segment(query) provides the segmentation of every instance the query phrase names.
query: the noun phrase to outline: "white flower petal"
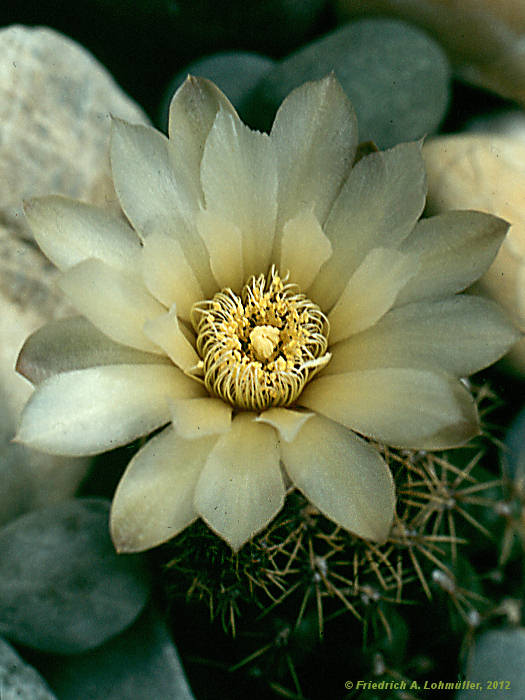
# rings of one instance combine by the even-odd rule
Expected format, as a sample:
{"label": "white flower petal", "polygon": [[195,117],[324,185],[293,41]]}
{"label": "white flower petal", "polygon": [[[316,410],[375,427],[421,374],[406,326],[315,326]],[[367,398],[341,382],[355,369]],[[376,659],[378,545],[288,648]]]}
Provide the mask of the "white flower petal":
{"label": "white flower petal", "polygon": [[196,180],[200,182],[200,165],[206,139],[213,124],[219,108],[236,116],[235,110],[229,101],[214,83],[204,78],[189,76],[176,92],[171,102],[169,116],[169,135],[175,151],[180,153],[187,166],[194,174]]}
{"label": "white flower petal", "polygon": [[186,372],[196,367],[200,359],[195,349],[182,332],[179,325],[175,305],[170,311],[145,322],[144,327],[144,334],[157,345],[164,350],[170,359],[181,369]]}
{"label": "white flower petal", "polygon": [[341,294],[350,276],[371,249],[378,247],[397,247],[411,232],[424,207],[426,191],[426,181],[420,142],[399,145],[390,150],[370,154],[362,158],[352,170],[332,208],[324,229],[333,246],[333,255],[322,268],[310,292],[313,299],[325,310],[329,309]]}
{"label": "white flower petal", "polygon": [[277,200],[277,182],[276,161],[272,143],[267,134],[252,131],[240,121],[224,110],[219,110],[207,140],[201,165],[201,179],[204,192],[206,207],[211,213],[234,223],[241,231],[243,239],[243,258],[245,275],[260,274],[267,270],[273,245]]}
{"label": "white flower petal", "polygon": [[172,538],[198,517],[193,505],[193,497],[196,484],[208,455],[214,443],[214,439],[207,438],[188,441],[177,435],[169,426],[161,433],[150,440],[131,460],[118,486],[111,506],[110,525],[112,538],[118,552],[137,552],[152,548]]}
{"label": "white flower petal", "polygon": [[330,75],[319,81],[306,83],[290,93],[278,110],[271,132],[271,138],[275,145],[278,162],[279,190],[278,231],[289,220],[307,208],[312,208],[317,219],[323,224],[334,200],[353,162],[357,144],[357,122],[352,106],[334,75]]}
{"label": "white flower petal", "polygon": [[162,365],[111,365],[58,374],[44,381],[31,397],[22,414],[17,440],[39,450],[57,454],[77,456],[94,454],[123,445],[167,423],[170,419],[168,399],[185,398],[202,395],[202,388],[174,367]]}
{"label": "white flower petal", "polygon": [[125,364],[157,364],[169,361],[156,355],[137,350],[113,341],[97,329],[85,317],[73,317],[49,322],[30,336],[26,341],[18,357],[16,370],[36,385],[54,374],[104,365]]}
{"label": "white flower petal", "polygon": [[137,255],[140,250],[140,241],[135,231],[121,218],[93,206],[57,195],[36,198],[26,203],[24,207],[26,217],[38,244],[47,257],[60,269],[66,269],[88,258],[98,258],[110,266],[125,270],[134,269]]}
{"label": "white flower petal", "polygon": [[421,263],[417,274],[400,293],[395,305],[425,299],[438,298],[464,290],[486,272],[495,257],[508,229],[508,224],[502,220],[477,211],[453,211],[419,221],[413,232],[403,243],[400,250],[419,255]]}
{"label": "white flower petal", "polygon": [[303,291],[307,290],[311,285],[323,264],[332,255],[332,245],[324,233],[315,215],[310,211],[305,210],[286,222],[283,231],[281,243],[280,262],[279,270],[283,273],[290,271],[290,278]]}
{"label": "white flower petal", "polygon": [[229,221],[215,215],[208,211],[203,211],[198,214],[196,221],[199,233],[204,241],[210,256],[210,265],[219,289],[230,288],[238,293],[245,282],[243,258],[242,233],[238,227]]}
{"label": "white flower petal", "polygon": [[409,255],[385,248],[376,248],[370,251],[350,279],[341,296],[328,316],[330,324],[330,343],[336,343],[373,325],[392,307],[398,294],[418,270],[418,259],[416,255]]}
{"label": "white flower petal", "polygon": [[153,233],[145,239],[142,257],[142,272],[145,285],[154,296],[166,306],[170,307],[176,303],[180,317],[189,320],[192,304],[204,298],[204,293],[192,268],[188,262],[178,241],[172,237],[162,233]]}
{"label": "white flower petal", "polygon": [[316,416],[301,429],[294,442],[281,444],[281,453],[286,470],[293,482],[303,493],[324,515],[355,535],[382,543],[387,539],[394,515],[395,495],[393,479],[387,466],[376,450],[348,429],[321,416]]}
{"label": "white flower petal", "polygon": [[393,446],[420,449],[443,449],[461,445],[480,432],[476,408],[470,394],[457,379],[440,373],[413,369],[400,368],[388,369],[380,368],[319,377],[310,383],[303,392],[300,399],[301,404],[330,418],[362,434]]}
{"label": "white flower petal", "polygon": [[256,421],[268,424],[275,428],[278,432],[283,441],[290,442],[296,439],[297,434],[304,424],[309,418],[313,417],[313,413],[296,411],[285,408],[269,408],[256,417]]}
{"label": "white flower petal", "polygon": [[182,437],[189,440],[201,437],[226,433],[230,430],[231,424],[232,406],[219,399],[207,397],[205,398],[180,399],[170,402],[171,415],[175,430]]}
{"label": "white flower petal", "polygon": [[491,364],[501,357],[519,337],[519,333],[505,317],[497,305],[479,297],[460,295],[448,299],[410,304],[393,310],[386,315],[373,327],[331,347],[332,357],[325,371],[326,375],[382,367],[409,367],[415,369],[439,369],[457,376],[467,376]]}
{"label": "white flower petal", "polygon": [[200,196],[197,190],[198,183],[181,162],[175,172],[172,163],[173,147],[165,136],[151,128],[139,125],[133,125],[114,119],[111,143],[111,162],[115,189],[124,212],[138,232],[145,237],[155,231],[174,237],[180,245],[186,258],[190,262],[202,287],[210,275],[207,251],[193,225],[193,218],[200,204]]}
{"label": "white flower petal", "polygon": [[168,139],[160,132],[148,126],[130,124],[119,119],[113,119],[110,152],[113,177],[116,191],[123,209],[137,230],[146,234],[153,230],[160,230],[165,223],[168,215],[188,221],[200,203],[199,193],[196,189],[196,184],[186,171],[183,164],[175,171],[171,162],[173,148]]}
{"label": "white flower petal", "polygon": [[228,542],[234,552],[267,525],[283,505],[285,491],[279,464],[280,459],[277,435],[271,427],[256,423],[251,413],[240,413],[233,421],[231,430],[219,438],[209,456],[196,488],[194,505],[196,509],[211,528]]}
{"label": "white flower petal", "polygon": [[143,328],[145,321],[166,312],[166,308],[154,299],[139,282],[95,259],[88,259],[63,273],[58,284],[79,312],[88,318],[96,327],[113,340],[144,351],[160,353],[159,348],[144,335]]}

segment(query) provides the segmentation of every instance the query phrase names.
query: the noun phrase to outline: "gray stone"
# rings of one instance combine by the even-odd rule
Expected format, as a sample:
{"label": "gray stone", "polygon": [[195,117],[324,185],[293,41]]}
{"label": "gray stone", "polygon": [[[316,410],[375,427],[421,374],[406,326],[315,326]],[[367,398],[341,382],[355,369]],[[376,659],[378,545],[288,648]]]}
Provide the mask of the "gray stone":
{"label": "gray stone", "polygon": [[166,97],[162,106],[161,123],[166,128],[170,100],[177,88],[182,84],[188,74],[206,78],[212,81],[225,93],[242,117],[247,115],[251,96],[256,86],[265,74],[277,63],[270,58],[255,53],[238,51],[240,52],[223,52],[208,56],[193,62],[175,76],[166,93]]}
{"label": "gray stone", "polygon": [[131,628],[94,651],[61,659],[45,671],[48,681],[61,700],[194,700],[187,682],[176,650],[165,625],[153,610],[148,609]]}
{"label": "gray stone", "polygon": [[[470,689],[463,690],[456,695],[457,700],[466,700],[475,696],[478,700],[483,700],[496,697],[503,697],[507,700],[522,700],[525,696],[525,628],[511,628],[509,629],[491,630],[482,634],[475,642],[474,648],[470,654],[469,659],[465,673],[468,680],[479,683],[480,687],[474,691]],[[496,684],[491,688],[490,684]]]}
{"label": "gray stone", "polygon": [[129,626],[143,609],[149,595],[149,582],[140,557],[116,555],[108,533],[109,502],[102,499],[73,499],[45,509],[31,512],[14,520],[0,530],[0,633],[13,641],[44,651],[62,653],[82,652],[100,645]]}
{"label": "gray stone", "polygon": [[368,19],[349,24],[311,43],[282,61],[261,80],[254,99],[255,113],[261,115],[260,127],[267,127],[278,105],[291,90],[306,81],[320,79],[333,70],[354,105],[358,118],[360,141],[373,140],[383,149],[399,142],[413,140],[436,131],[446,111],[449,97],[450,70],[446,57],[436,42],[419,29],[398,20],[382,19]]}
{"label": "gray stone", "polygon": [[56,700],[55,696],[41,677],[33,668],[25,663],[8,643],[0,638],[0,700]]}

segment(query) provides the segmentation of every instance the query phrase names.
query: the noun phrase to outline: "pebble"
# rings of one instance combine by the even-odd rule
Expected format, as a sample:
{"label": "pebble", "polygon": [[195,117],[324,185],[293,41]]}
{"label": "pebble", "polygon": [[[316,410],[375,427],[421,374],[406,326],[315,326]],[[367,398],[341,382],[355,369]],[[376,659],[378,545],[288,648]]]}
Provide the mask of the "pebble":
{"label": "pebble", "polygon": [[525,3],[521,0],[465,0],[451,2],[446,0],[351,0],[336,0],[340,18],[347,18],[378,13],[398,17],[418,25],[439,40],[447,51],[460,77],[469,82],[525,104]]}
{"label": "pebble", "polygon": [[469,654],[466,672],[466,679],[478,683],[479,687],[464,689],[456,695],[457,700],[465,700],[470,699],[474,696],[480,700],[491,699],[498,696],[503,697],[507,700],[522,700],[525,695],[525,628],[510,628],[489,630],[480,635]]}
{"label": "pebble", "polygon": [[257,88],[254,103],[254,113],[260,115],[260,126],[267,127],[280,103],[291,90],[306,81],[319,79],[334,71],[356,110],[361,141],[373,140],[381,148],[387,148],[403,141],[413,140],[436,131],[446,111],[449,98],[449,67],[446,57],[436,42],[419,29],[397,20],[383,19],[369,19],[348,24],[314,41],[282,61],[264,77]]}
{"label": "pebble", "polygon": [[67,654],[82,652],[97,647],[129,626],[139,615],[149,597],[149,582],[140,556],[117,556],[108,533],[109,502],[103,499],[72,499],[51,507],[26,514],[12,521],[0,530],[0,633],[12,641],[43,651]]}
{"label": "pebble", "polygon": [[36,670],[24,662],[10,645],[0,638],[0,694],[1,700],[56,700],[56,696],[51,692],[48,686]]}
{"label": "pebble", "polygon": [[51,686],[61,700],[194,700],[177,653],[166,627],[152,608],[148,608],[134,624],[126,631],[95,650],[61,659],[61,663],[52,665],[45,674]]}

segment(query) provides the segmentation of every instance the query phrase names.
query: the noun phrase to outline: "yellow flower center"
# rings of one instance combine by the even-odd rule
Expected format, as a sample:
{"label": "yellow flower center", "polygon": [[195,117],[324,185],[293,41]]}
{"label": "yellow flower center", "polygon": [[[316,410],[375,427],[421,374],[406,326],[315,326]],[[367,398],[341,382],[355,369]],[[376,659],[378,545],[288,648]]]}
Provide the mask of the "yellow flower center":
{"label": "yellow flower center", "polygon": [[219,292],[211,299],[195,304],[192,310],[192,320],[197,336],[197,350],[203,362],[204,382],[209,392],[240,409],[261,410],[274,406],[287,406],[295,402],[307,382],[328,363],[331,355],[327,353],[329,324],[319,307],[298,290],[297,286],[280,277],[273,266],[269,274],[251,277],[238,295],[228,288]]}

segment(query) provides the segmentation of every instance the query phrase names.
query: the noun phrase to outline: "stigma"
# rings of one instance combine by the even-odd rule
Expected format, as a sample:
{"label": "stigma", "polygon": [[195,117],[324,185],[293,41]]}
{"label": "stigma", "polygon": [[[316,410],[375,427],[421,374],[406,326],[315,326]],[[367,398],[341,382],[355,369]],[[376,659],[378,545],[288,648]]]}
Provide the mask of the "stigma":
{"label": "stigma", "polygon": [[318,306],[300,292],[297,286],[282,278],[273,265],[268,275],[251,276],[238,296],[229,287],[217,293],[213,298],[195,304],[192,310],[192,322],[197,335],[196,346],[203,365],[204,383],[210,394],[219,397],[238,409],[257,410],[294,404],[305,385],[329,362],[331,355],[327,352],[329,328],[328,321]]}

